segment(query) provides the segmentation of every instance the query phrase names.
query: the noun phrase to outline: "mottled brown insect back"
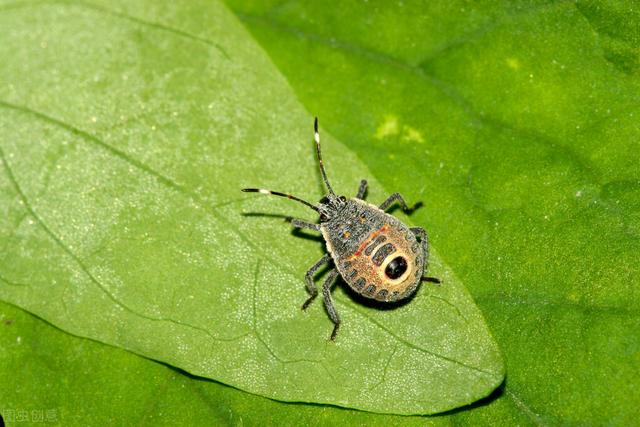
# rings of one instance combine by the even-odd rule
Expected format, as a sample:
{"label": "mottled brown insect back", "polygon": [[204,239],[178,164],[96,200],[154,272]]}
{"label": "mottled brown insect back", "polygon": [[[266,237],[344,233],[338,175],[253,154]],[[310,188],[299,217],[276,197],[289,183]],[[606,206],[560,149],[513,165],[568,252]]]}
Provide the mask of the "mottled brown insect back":
{"label": "mottled brown insect back", "polygon": [[[415,292],[422,279],[428,258],[428,239],[426,231],[420,227],[409,228],[384,210],[397,201],[405,211],[409,210],[400,193],[394,193],[378,207],[362,200],[367,188],[367,180],[362,180],[356,197],[348,200],[343,196],[337,196],[329,183],[321,156],[320,143],[316,117],[314,124],[317,155],[323,180],[329,192],[319,203],[315,205],[289,194],[254,188],[248,188],[241,191],[286,197],[316,210],[320,216],[320,224],[294,219],[290,220],[294,227],[322,232],[329,253],[313,265],[306,274],[305,279],[310,296],[301,308],[306,309],[319,293],[312,278],[323,265],[331,263],[335,266],[328,273],[322,288],[324,302],[328,313],[334,324],[331,340],[335,339],[341,322],[331,297],[331,288],[338,273],[354,291],[366,297],[385,302],[397,301],[408,297]],[[431,280],[439,283],[438,279]]]}
{"label": "mottled brown insect back", "polygon": [[[351,199],[346,202],[345,210],[358,213],[347,217],[358,219],[360,214],[367,216],[366,223],[358,220],[339,223],[332,221],[319,225],[330,254],[336,263],[337,270],[353,290],[367,297],[386,302],[400,300],[412,294],[420,283],[423,274],[425,262],[425,254],[419,250],[419,244],[413,232],[394,217],[375,206],[358,199]],[[350,234],[347,239],[333,231],[336,227],[346,230]],[[392,263],[403,267],[393,270],[389,267]]]}

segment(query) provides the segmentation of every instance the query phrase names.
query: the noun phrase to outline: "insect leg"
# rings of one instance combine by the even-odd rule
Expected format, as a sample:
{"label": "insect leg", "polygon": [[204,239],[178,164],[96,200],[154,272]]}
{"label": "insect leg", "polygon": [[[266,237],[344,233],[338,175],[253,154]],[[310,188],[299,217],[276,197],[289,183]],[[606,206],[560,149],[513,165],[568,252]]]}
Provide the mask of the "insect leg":
{"label": "insect leg", "polygon": [[356,198],[361,199],[363,199],[366,192],[368,183],[367,182],[364,178],[363,180],[361,180],[358,192],[356,196]]}
{"label": "insect leg", "polygon": [[288,219],[292,225],[297,228],[304,229],[309,229],[317,231],[320,231],[320,225],[318,224],[308,222],[303,220],[292,218]]}
{"label": "insect leg", "polygon": [[323,285],[323,296],[325,305],[330,318],[334,324],[334,328],[331,335],[330,339],[334,341],[336,337],[340,324],[340,318],[334,306],[333,301],[331,297],[331,288],[334,283],[339,271],[335,270],[335,269],[330,272]]}
{"label": "insect leg", "polygon": [[396,201],[400,204],[404,212],[405,211],[410,211],[404,199],[401,194],[396,192],[390,195],[379,207],[380,209],[384,211]]}
{"label": "insect leg", "polygon": [[313,280],[315,273],[326,263],[330,262],[331,258],[330,254],[326,254],[310,268],[307,272],[305,276],[306,285],[308,291],[311,295],[305,302],[302,306],[302,309],[305,310],[313,301],[317,297],[318,293],[317,288]]}
{"label": "insect leg", "polygon": [[426,230],[420,227],[411,227],[410,230],[412,232],[418,237],[420,238],[421,248],[422,246],[423,255],[425,262],[425,271],[427,267],[428,254],[429,256],[428,247],[428,236]]}
{"label": "insect leg", "polygon": [[[413,227],[409,229],[418,237],[420,238],[424,259],[425,264],[424,267],[424,271],[427,271],[429,251],[428,248],[428,235],[425,229],[418,227]],[[437,284],[441,283],[440,279],[429,277],[425,277],[423,280],[432,282]]]}

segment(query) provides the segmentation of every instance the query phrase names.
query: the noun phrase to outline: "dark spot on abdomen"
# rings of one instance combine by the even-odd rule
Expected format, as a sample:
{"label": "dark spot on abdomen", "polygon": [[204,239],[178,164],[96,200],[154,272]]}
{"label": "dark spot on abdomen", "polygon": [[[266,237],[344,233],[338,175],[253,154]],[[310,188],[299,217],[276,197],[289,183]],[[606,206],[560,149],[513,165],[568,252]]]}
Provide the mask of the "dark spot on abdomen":
{"label": "dark spot on abdomen", "polygon": [[385,275],[391,279],[396,279],[400,277],[404,274],[408,267],[407,262],[405,258],[400,256],[398,256],[391,261],[391,262],[387,264],[385,271]]}

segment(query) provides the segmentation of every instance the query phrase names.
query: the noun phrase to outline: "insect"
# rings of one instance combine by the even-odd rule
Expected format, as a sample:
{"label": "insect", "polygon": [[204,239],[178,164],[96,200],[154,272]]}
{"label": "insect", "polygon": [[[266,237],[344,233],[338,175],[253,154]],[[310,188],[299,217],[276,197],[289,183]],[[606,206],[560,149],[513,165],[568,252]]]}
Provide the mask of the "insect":
{"label": "insect", "polygon": [[[429,244],[427,232],[421,227],[408,227],[393,216],[384,211],[397,201],[405,212],[410,210],[400,193],[393,193],[379,207],[363,201],[367,186],[367,180],[361,180],[357,195],[351,199],[336,195],[329,182],[322,159],[317,117],[314,123],[315,144],[321,175],[328,192],[318,204],[312,204],[293,195],[259,188],[246,188],[241,191],[284,197],[303,204],[319,213],[319,224],[299,219],[290,219],[292,226],[301,229],[307,229],[320,232],[325,240],[328,252],[309,269],[305,276],[306,285],[310,296],[302,306],[303,311],[317,298],[318,292],[313,276],[324,264],[333,264],[322,286],[324,303],[334,326],[330,339],[335,340],[341,321],[331,296],[331,289],[338,275],[358,294],[383,302],[394,302],[407,298],[415,292],[422,279],[427,265]],[[439,284],[438,278],[424,278]]]}

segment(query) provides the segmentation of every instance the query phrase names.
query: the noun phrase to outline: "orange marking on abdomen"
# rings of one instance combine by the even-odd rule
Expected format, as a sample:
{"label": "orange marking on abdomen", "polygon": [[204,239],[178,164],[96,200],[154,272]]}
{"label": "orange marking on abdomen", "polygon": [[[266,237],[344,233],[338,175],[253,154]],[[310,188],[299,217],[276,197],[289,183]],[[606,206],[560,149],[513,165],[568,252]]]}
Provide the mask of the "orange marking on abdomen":
{"label": "orange marking on abdomen", "polygon": [[385,232],[389,229],[389,226],[390,225],[386,224],[377,231],[371,234],[369,239],[363,242],[358,249],[352,256],[352,259],[359,256],[366,246],[370,243],[379,235]]}

